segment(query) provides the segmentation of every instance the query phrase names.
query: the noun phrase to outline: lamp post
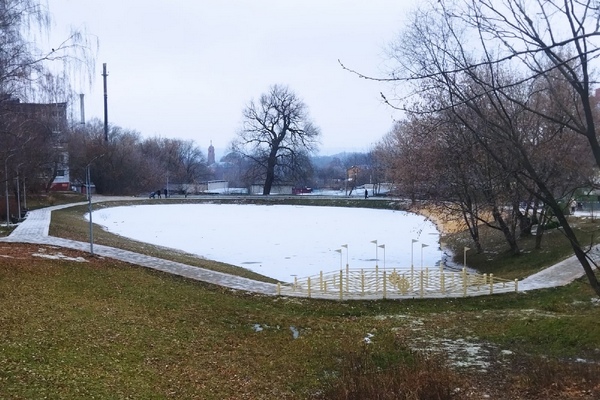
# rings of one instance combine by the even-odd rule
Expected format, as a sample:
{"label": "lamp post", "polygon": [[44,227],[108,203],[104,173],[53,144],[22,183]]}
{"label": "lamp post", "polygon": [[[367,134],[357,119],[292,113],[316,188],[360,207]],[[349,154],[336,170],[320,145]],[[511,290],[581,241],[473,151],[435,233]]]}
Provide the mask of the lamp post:
{"label": "lamp post", "polygon": [[383,245],[379,245],[378,247],[383,249],[383,256],[384,268],[384,272],[386,269],[386,263],[385,248],[385,244],[381,244]]}
{"label": "lamp post", "polygon": [[350,268],[349,267],[348,256],[348,244],[344,244],[339,247],[344,248],[346,249],[346,269]]}
{"label": "lamp post", "polygon": [[93,212],[92,205],[91,180],[91,174],[90,172],[91,168],[91,164],[96,160],[105,155],[101,154],[90,161],[86,166],[86,181],[88,202],[89,220],[89,227],[90,247],[90,251],[91,255],[94,255],[93,246],[93,227],[92,216]]}
{"label": "lamp post", "polygon": [[414,247],[414,243],[418,242],[418,240],[414,239],[412,239],[411,246],[411,270],[413,269],[414,265],[413,261]]}
{"label": "lamp post", "polygon": [[8,227],[10,223],[9,199],[8,178],[8,161],[14,154],[15,153],[8,155],[5,159],[5,186],[6,208],[6,227]]}
{"label": "lamp post", "polygon": [[421,245],[421,272],[423,269],[423,248],[428,247],[428,245],[423,243]]}
{"label": "lamp post", "polygon": [[375,244],[376,256],[375,260],[376,262],[376,270],[378,267],[378,242],[377,240],[373,240],[373,241],[370,242],[374,244]]}
{"label": "lamp post", "polygon": [[20,179],[19,168],[25,163],[20,163],[17,167],[16,171],[17,173],[16,181],[17,183],[17,201],[18,213],[17,217],[20,222],[21,218],[21,206],[20,187]]}
{"label": "lamp post", "polygon": [[90,166],[91,162],[86,165],[86,189],[88,200],[89,224],[90,251],[91,254],[94,255],[93,246],[93,236],[92,207],[91,183],[90,172]]}
{"label": "lamp post", "polygon": [[468,251],[471,249],[467,247],[464,247],[464,266],[466,269],[467,265],[467,251]]}
{"label": "lamp post", "polygon": [[339,247],[347,249],[346,250],[346,291],[350,290],[349,289],[349,271],[348,252],[348,244],[344,244]]}
{"label": "lamp post", "polygon": [[340,271],[341,273],[343,269],[342,262],[342,249],[336,249],[335,251],[339,253],[340,255]]}

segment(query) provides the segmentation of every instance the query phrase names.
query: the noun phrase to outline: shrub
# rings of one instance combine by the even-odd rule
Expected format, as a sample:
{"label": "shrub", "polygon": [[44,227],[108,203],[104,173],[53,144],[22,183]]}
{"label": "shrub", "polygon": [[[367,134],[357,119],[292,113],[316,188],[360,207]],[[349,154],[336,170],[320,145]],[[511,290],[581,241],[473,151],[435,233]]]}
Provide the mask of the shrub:
{"label": "shrub", "polygon": [[378,365],[383,355],[364,350],[361,354],[349,354],[343,362],[342,370],[339,377],[324,394],[324,398],[336,400],[393,399],[416,400],[443,400],[455,398],[453,394],[458,386],[458,375],[445,366],[445,362],[437,356],[406,350],[404,354],[398,354],[391,357],[385,356],[385,365]]}

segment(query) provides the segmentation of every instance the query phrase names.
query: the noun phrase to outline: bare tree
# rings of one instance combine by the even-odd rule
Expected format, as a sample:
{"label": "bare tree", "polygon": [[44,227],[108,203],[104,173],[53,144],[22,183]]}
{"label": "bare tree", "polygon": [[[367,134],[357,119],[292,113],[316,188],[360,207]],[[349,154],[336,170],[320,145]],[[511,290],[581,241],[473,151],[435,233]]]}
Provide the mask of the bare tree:
{"label": "bare tree", "polygon": [[[600,147],[596,134],[591,86],[594,82],[592,64],[599,54],[597,43],[600,32],[600,9],[597,2],[582,2],[575,0],[517,0],[503,1],[481,0],[440,0],[416,13],[407,32],[393,49],[394,58],[401,64],[389,80],[416,83],[413,103],[404,98],[405,104],[419,104],[413,112],[431,112],[450,111],[460,125],[471,131],[498,167],[550,208],[560,223],[594,290],[600,296],[600,286],[586,254],[565,216],[560,201],[568,192],[551,179],[553,172],[561,171],[561,160],[549,157],[547,152],[535,153],[532,148],[542,143],[556,154],[572,156],[575,149],[580,149],[580,157],[585,159],[586,151],[600,167]],[[584,182],[562,173],[560,179],[568,179],[572,191]],[[582,148],[578,142],[570,139],[574,134],[586,138],[587,149]],[[531,114],[545,121],[537,124],[539,129],[531,129]],[[424,107],[422,92],[430,94]],[[538,99],[547,98],[546,106]]]}
{"label": "bare tree", "polygon": [[264,179],[263,195],[269,195],[274,182],[285,177],[297,177],[302,171],[306,171],[307,155],[316,150],[320,133],[319,129],[313,124],[309,117],[307,107],[303,101],[292,91],[287,86],[275,85],[269,89],[268,93],[261,95],[258,102],[252,101],[243,112],[243,125],[232,145],[232,150],[251,160],[253,164],[252,172]]}

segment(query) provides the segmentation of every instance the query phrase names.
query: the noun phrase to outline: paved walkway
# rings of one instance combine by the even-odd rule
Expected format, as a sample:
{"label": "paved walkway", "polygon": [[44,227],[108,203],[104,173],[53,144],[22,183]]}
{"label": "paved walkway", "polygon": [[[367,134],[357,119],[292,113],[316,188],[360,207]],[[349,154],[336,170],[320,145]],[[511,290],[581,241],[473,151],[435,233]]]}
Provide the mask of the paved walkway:
{"label": "paved walkway", "polygon": [[[93,246],[94,254],[134,264],[233,289],[269,295],[277,295],[277,285],[256,281],[241,277],[213,271],[116,248],[95,244]],[[29,211],[26,218],[8,237],[0,238],[2,242],[13,242],[34,243],[50,245],[90,252],[90,243],[54,237],[48,235],[52,211],[77,205],[87,204],[87,202],[79,203],[56,206]],[[573,256],[557,264],[527,278],[519,282],[519,291],[524,291],[565,285],[583,276],[584,272],[577,259]],[[131,200],[131,198],[117,197],[96,197],[93,202],[121,200]],[[595,259],[600,259],[600,247],[596,246],[592,251]]]}

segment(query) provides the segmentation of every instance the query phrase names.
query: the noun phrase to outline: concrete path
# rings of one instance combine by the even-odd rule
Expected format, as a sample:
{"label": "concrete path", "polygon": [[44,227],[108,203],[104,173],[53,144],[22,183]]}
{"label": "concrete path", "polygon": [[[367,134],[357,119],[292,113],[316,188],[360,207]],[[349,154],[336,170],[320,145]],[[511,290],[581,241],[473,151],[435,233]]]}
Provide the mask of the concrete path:
{"label": "concrete path", "polygon": [[[277,295],[277,285],[258,281],[175,262],[98,244],[93,244],[94,254],[158,270],[205,282],[214,284],[233,289],[269,295]],[[54,237],[48,235],[52,211],[77,205],[88,204],[85,202],[51,207],[29,211],[26,218],[8,237],[0,238],[2,242],[18,242],[50,245],[90,252],[90,243]],[[95,202],[131,199],[121,197],[117,198],[103,197],[94,199]]]}
{"label": "concrete path", "polygon": [[[252,280],[245,278],[196,267],[111,247],[95,244],[93,246],[94,254],[142,266],[233,289],[269,295],[277,295],[277,285]],[[56,206],[29,211],[26,218],[8,237],[0,238],[1,242],[15,242],[44,244],[90,252],[90,243],[71,240],[54,237],[48,235],[52,211],[77,205],[87,204],[87,202]],[[573,256],[561,262],[529,277],[519,282],[519,291],[524,291],[565,285],[583,276],[584,272],[576,257]],[[117,197],[95,197],[94,202],[122,200],[131,200],[131,198]],[[594,255],[593,260],[600,260],[600,247],[596,246],[590,253]]]}

